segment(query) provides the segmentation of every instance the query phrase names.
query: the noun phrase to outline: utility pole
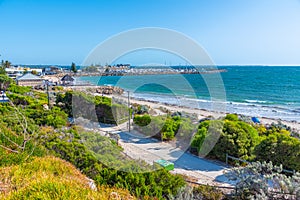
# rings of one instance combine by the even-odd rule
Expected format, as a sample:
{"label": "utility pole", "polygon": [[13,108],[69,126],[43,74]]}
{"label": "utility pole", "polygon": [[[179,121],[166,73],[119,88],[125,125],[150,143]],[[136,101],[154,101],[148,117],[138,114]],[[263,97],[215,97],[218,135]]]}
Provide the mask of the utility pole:
{"label": "utility pole", "polygon": [[128,127],[130,133],[130,122],[131,118],[130,109],[130,91],[126,91],[128,92],[128,116],[129,120]]}
{"label": "utility pole", "polygon": [[49,110],[50,108],[50,102],[49,89],[49,82],[47,79],[46,84],[47,93],[48,105]]}

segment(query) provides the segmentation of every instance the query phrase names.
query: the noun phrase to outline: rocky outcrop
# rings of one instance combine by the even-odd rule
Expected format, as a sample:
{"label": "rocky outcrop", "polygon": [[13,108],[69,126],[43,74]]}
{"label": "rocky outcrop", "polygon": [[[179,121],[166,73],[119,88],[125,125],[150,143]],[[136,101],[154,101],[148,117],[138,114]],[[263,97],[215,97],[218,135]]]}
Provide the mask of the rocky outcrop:
{"label": "rocky outcrop", "polygon": [[124,89],[118,87],[110,86],[99,86],[101,87],[97,87],[96,92],[100,94],[110,95],[113,94],[123,94],[124,90]]}

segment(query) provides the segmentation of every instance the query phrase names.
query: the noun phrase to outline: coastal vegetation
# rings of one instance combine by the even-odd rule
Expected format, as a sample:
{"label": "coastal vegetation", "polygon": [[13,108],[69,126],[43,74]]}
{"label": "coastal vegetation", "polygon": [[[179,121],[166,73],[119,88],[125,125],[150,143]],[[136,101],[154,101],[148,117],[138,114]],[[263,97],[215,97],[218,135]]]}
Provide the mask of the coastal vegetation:
{"label": "coastal vegetation", "polygon": [[[106,191],[114,192],[118,195],[123,196],[133,195],[145,199],[163,199],[169,196],[175,196],[179,190],[187,184],[180,175],[173,175],[163,169],[157,169],[141,161],[137,162],[130,159],[123,154],[121,148],[113,141],[108,138],[92,132],[86,132],[82,128],[69,124],[67,117],[71,114],[69,104],[60,106],[52,105],[51,108],[46,107],[47,103],[47,97],[44,93],[35,91],[27,87],[23,87],[12,84],[8,87],[7,94],[11,102],[0,104],[0,126],[1,130],[0,139],[0,173],[8,172],[2,176],[5,180],[1,180],[0,184],[5,185],[5,193],[1,193],[1,198],[16,199],[29,198],[34,196],[46,199],[57,199],[64,195],[68,199],[84,199],[89,195],[95,199],[108,199]],[[93,179],[100,194],[83,185],[87,181],[78,184],[76,180],[82,180],[84,175]],[[85,100],[92,100],[97,105],[104,105],[108,107],[111,102],[110,98],[85,96]],[[72,167],[65,170],[70,174],[75,167],[85,175],[77,173],[74,179],[72,174],[66,175],[63,170],[66,166]],[[145,169],[152,169],[145,173],[140,173]],[[60,176],[66,176],[66,179],[61,179]],[[69,94],[61,94],[63,98]],[[56,158],[60,158],[68,162],[61,161]],[[47,156],[55,156],[55,158]]]}
{"label": "coastal vegetation", "polygon": [[118,124],[124,121],[125,117],[127,120],[128,112],[128,107],[124,105],[115,103],[112,102],[112,99],[104,96],[94,96],[83,93],[83,92],[68,91],[65,93],[61,93],[57,95],[56,102],[64,112],[68,114],[69,117],[77,118],[81,117],[90,120],[94,122],[99,122],[111,124]]}
{"label": "coastal vegetation", "polygon": [[232,169],[225,174],[228,178],[236,183],[236,189],[233,195],[238,199],[300,199],[300,181],[300,174],[296,173],[292,175],[286,175],[283,171],[282,166],[277,166],[270,162],[254,162],[244,167],[240,167]]}
{"label": "coastal vegetation", "polygon": [[71,67],[71,71],[75,73],[77,72],[77,68],[75,63],[73,62],[72,61]]}
{"label": "coastal vegetation", "polygon": [[208,156],[211,158],[217,159],[225,162],[226,154],[252,162],[253,161],[272,161],[274,165],[281,165],[286,169],[295,170],[300,171],[300,142],[298,138],[292,137],[289,131],[275,125],[268,127],[251,123],[247,123],[239,119],[236,115],[231,114],[220,120],[208,120],[203,122],[198,126],[198,130],[192,139],[191,148],[196,149],[197,153],[199,153],[203,144],[205,139],[209,140],[210,136],[220,135],[220,137]]}
{"label": "coastal vegetation", "polygon": [[0,90],[6,90],[6,89],[8,86],[12,81],[7,75],[1,73],[1,69],[0,72]]}
{"label": "coastal vegetation", "polygon": [[[130,192],[138,197],[146,196],[153,197],[160,199],[168,195],[175,195],[178,190],[186,184],[180,176],[175,176],[163,169],[155,169],[147,164],[146,163],[134,161],[126,157],[122,154],[122,150],[116,143],[105,137],[89,132],[81,131],[79,132],[76,127],[70,129],[65,131],[56,132],[52,129],[43,130],[43,132],[40,136],[42,141],[41,142],[51,154],[61,158],[70,162],[73,164],[85,174],[94,180],[97,185],[106,185],[129,190]],[[149,169],[149,172],[143,173],[145,169]]]}
{"label": "coastal vegetation", "polygon": [[[128,115],[128,107],[114,102],[109,97],[88,95],[82,92],[56,90],[56,100],[48,107],[47,95],[43,92],[34,90],[30,87],[24,87],[16,85],[9,79],[5,78],[0,84],[8,80],[6,93],[11,102],[0,103],[0,198],[11,199],[20,199],[35,196],[46,199],[56,199],[62,196],[66,199],[84,199],[88,196],[95,199],[108,198],[115,193],[124,199],[134,196],[141,199],[175,199],[180,196],[192,195],[207,199],[210,194],[217,199],[225,198],[222,193],[214,188],[203,186],[190,190],[182,177],[178,175],[173,175],[167,171],[148,164],[142,161],[137,161],[127,157],[117,142],[102,135],[72,124],[68,119],[80,117],[89,119],[95,122],[118,124]],[[205,140],[213,134],[217,133],[221,136],[208,157],[224,161],[227,154],[249,161],[272,161],[274,165],[282,165],[284,169],[300,170],[299,162],[300,142],[286,129],[275,125],[267,127],[246,122],[234,114],[227,115],[224,119],[212,120],[207,120],[196,125],[186,116],[181,113],[170,113],[166,115],[154,116],[147,114],[150,109],[142,106],[133,108],[136,113],[134,119],[135,128],[146,135],[155,137],[165,141],[178,140],[189,142],[194,132],[191,147],[199,152]],[[90,187],[87,177],[93,180],[95,187]],[[246,192],[241,192],[249,196]],[[94,111],[95,115],[91,115]]]}
{"label": "coastal vegetation", "polygon": [[152,136],[161,140],[166,140],[166,141],[174,139],[176,136],[177,140],[178,138],[185,139],[183,138],[189,139],[192,134],[195,127],[192,123],[190,119],[187,117],[183,117],[179,115],[175,115],[171,116],[172,115],[158,116],[151,116],[147,114],[143,114],[145,115],[135,115],[134,119],[133,119],[135,126],[136,124],[135,128],[140,132],[148,136]]}
{"label": "coastal vegetation", "polygon": [[115,197],[125,199],[135,199],[127,190],[104,186],[98,186],[94,185],[91,189],[90,185],[93,185],[92,179],[90,180],[71,164],[58,158],[51,156],[47,156],[40,158],[34,158],[32,161],[16,165],[3,168],[0,168],[0,187],[6,186],[6,194],[0,192],[0,199],[14,200],[15,199],[21,200],[30,199],[41,199],[45,200],[62,199],[68,200],[81,199],[111,199]]}

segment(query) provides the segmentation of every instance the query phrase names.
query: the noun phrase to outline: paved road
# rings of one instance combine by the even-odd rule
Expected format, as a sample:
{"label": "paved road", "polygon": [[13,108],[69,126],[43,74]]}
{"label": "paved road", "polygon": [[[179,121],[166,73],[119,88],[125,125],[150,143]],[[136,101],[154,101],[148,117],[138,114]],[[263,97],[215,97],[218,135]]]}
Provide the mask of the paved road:
{"label": "paved road", "polygon": [[116,129],[112,127],[101,128],[102,130],[114,132],[120,135],[120,139],[119,143],[124,149],[124,153],[131,157],[135,159],[141,159],[145,161],[150,164],[159,159],[167,160],[172,162],[176,165],[173,173],[177,173],[186,175],[195,179],[200,183],[205,184],[224,185],[228,186],[229,182],[223,173],[227,168],[219,164],[195,156],[185,152],[179,148],[169,143],[159,141],[155,139],[151,138],[145,138],[138,134],[129,133],[124,131],[116,131]]}

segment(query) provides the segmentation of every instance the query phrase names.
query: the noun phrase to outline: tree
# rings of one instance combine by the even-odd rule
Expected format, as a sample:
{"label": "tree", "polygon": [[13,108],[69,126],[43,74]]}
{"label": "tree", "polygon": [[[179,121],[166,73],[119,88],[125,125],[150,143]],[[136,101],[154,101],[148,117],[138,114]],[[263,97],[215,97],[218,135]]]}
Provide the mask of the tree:
{"label": "tree", "polygon": [[27,74],[28,73],[28,69],[26,67],[23,72],[23,74]]}
{"label": "tree", "polygon": [[33,75],[37,75],[38,74],[36,70],[32,70],[31,72]]}
{"label": "tree", "polygon": [[76,64],[72,62],[71,67],[71,72],[72,70],[75,74],[77,72],[76,65]]}
{"label": "tree", "polygon": [[10,62],[7,60],[6,60],[3,65],[5,69],[6,68],[9,68],[11,66],[11,62]]}
{"label": "tree", "polygon": [[5,68],[4,65],[4,60],[2,60],[1,63],[0,70],[0,74],[6,74]]}
{"label": "tree", "polygon": [[10,79],[7,75],[1,74],[0,74],[0,90],[4,90],[5,91],[8,87],[12,81],[12,79]]}

